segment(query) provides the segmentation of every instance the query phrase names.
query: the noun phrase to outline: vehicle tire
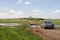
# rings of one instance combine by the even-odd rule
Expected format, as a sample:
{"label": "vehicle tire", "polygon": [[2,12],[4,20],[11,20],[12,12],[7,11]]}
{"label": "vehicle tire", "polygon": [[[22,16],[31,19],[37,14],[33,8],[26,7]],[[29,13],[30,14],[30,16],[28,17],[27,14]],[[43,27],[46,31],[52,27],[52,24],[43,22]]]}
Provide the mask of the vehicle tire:
{"label": "vehicle tire", "polygon": [[43,29],[46,29],[46,27],[43,27]]}
{"label": "vehicle tire", "polygon": [[54,25],[53,24],[52,29],[54,29]]}
{"label": "vehicle tire", "polygon": [[43,28],[42,25],[41,28]]}

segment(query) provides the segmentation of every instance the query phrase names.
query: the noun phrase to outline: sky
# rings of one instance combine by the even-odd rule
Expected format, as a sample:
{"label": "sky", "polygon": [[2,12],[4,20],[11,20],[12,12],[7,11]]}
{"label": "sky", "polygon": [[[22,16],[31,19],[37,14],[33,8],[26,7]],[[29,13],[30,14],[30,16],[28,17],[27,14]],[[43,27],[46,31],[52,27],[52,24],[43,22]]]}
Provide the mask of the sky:
{"label": "sky", "polygon": [[60,19],[60,0],[0,0],[0,18],[20,18],[32,16],[34,18],[42,18],[55,19]]}

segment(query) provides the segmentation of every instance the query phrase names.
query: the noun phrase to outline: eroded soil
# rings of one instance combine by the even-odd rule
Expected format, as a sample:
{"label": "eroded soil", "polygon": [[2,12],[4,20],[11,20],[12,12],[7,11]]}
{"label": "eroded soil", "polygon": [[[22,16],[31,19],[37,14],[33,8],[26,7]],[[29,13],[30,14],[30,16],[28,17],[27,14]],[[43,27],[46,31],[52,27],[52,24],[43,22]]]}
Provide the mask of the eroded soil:
{"label": "eroded soil", "polygon": [[44,29],[39,26],[35,27],[37,28],[29,28],[29,31],[33,34],[35,34],[42,38],[44,40],[60,40],[60,30],[50,29]]}

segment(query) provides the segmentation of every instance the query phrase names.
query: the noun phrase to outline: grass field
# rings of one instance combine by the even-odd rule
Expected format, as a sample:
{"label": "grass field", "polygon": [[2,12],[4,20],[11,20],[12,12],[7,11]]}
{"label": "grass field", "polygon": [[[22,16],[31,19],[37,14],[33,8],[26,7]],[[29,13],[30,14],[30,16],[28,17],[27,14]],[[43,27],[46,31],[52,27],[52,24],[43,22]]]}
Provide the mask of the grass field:
{"label": "grass field", "polygon": [[[0,19],[0,23],[24,23],[22,22],[26,23],[28,20],[27,19],[23,20],[16,19],[15,21],[14,19],[6,20]],[[59,24],[60,26],[60,20],[56,20],[58,19],[54,20],[50,20],[55,24]],[[36,22],[40,23],[44,20],[31,20],[35,22]]]}
{"label": "grass field", "polygon": [[[53,21],[51,22],[54,23],[56,25],[60,25],[60,20],[56,19],[54,19],[49,21]],[[45,20],[33,20],[34,22],[38,22],[40,24]]]}
{"label": "grass field", "polygon": [[54,24],[59,25],[60,25],[60,20],[51,20]]}
{"label": "grass field", "polygon": [[30,34],[26,29],[25,31],[25,27],[27,27],[27,20],[0,20],[0,23],[19,23],[23,25],[13,28],[9,27],[3,27],[1,28],[0,26],[0,40],[43,40],[41,38],[36,35],[34,35]]}
{"label": "grass field", "polygon": [[[28,20],[0,20],[0,23],[19,23],[23,25],[13,28],[9,27],[5,28],[7,27],[4,27],[0,28],[0,40],[43,40],[41,38],[36,35],[34,35],[30,34],[27,30],[24,29],[28,26],[27,25]],[[60,20],[50,20],[56,25],[60,25]],[[39,24],[41,24],[42,20],[31,20],[38,23]],[[57,29],[60,29],[60,27],[58,28],[57,26]]]}
{"label": "grass field", "polygon": [[10,28],[0,28],[0,40],[42,40],[42,39],[35,35],[32,35],[27,31],[23,29],[17,28],[12,28],[14,29]]}
{"label": "grass field", "polygon": [[24,21],[24,23],[28,20],[16,20],[18,19],[14,20],[15,19],[5,20],[1,19],[0,22],[1,23],[23,23]]}

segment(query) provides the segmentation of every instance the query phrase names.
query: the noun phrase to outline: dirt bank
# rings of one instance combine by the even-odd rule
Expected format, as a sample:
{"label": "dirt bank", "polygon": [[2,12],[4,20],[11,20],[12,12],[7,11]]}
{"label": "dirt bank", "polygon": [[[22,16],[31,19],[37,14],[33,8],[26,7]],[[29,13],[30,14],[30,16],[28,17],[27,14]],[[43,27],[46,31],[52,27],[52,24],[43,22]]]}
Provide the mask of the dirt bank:
{"label": "dirt bank", "polygon": [[44,40],[60,40],[60,30],[50,29],[44,29],[39,27],[41,26],[39,26],[35,28],[29,28],[29,31],[33,34],[35,34],[39,36]]}

